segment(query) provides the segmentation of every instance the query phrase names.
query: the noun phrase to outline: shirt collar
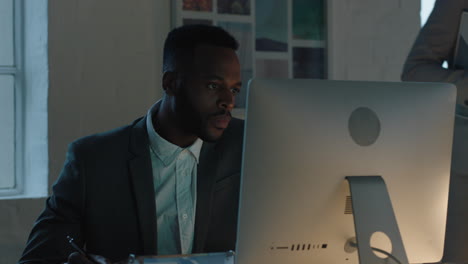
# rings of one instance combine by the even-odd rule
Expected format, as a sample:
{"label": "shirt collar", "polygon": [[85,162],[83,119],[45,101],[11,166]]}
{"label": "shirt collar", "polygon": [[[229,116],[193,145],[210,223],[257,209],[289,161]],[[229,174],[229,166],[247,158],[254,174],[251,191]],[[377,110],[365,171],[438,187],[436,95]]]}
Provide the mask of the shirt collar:
{"label": "shirt collar", "polygon": [[199,163],[199,158],[203,142],[200,138],[197,138],[197,139],[192,145],[188,147],[188,149],[192,155],[193,155],[196,160],[197,164]]}
{"label": "shirt collar", "polygon": [[[155,131],[152,120],[153,115],[157,114],[158,108],[158,101],[148,110],[147,115],[146,123],[150,146],[158,158],[167,166],[173,162],[177,157],[184,149],[168,141],[163,138]],[[198,138],[193,144],[186,148],[192,155],[195,159],[198,165],[201,150],[203,142],[200,138]]]}

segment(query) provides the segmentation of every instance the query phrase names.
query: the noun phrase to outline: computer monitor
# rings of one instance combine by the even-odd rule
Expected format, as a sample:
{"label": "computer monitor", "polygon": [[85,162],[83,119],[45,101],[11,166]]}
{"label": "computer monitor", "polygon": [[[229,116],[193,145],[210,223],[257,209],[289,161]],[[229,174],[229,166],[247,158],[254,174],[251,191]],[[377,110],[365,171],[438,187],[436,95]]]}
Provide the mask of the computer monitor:
{"label": "computer monitor", "polygon": [[[385,182],[409,263],[439,262],[443,253],[450,171],[451,153],[456,95],[456,89],[452,84],[434,83],[340,81],[297,79],[282,79],[272,80],[252,79],[249,84],[242,170],[236,261],[240,264],[268,263],[272,264],[347,263],[352,264],[359,263],[357,249],[348,243],[356,235],[347,176],[380,176]],[[392,253],[397,242],[384,240],[394,234],[376,232],[368,241],[360,240],[358,244],[368,244]],[[365,211],[364,220],[371,221],[384,201],[376,198],[377,208]],[[372,192],[372,186],[359,193]],[[379,259],[385,260],[388,256],[380,255]]]}

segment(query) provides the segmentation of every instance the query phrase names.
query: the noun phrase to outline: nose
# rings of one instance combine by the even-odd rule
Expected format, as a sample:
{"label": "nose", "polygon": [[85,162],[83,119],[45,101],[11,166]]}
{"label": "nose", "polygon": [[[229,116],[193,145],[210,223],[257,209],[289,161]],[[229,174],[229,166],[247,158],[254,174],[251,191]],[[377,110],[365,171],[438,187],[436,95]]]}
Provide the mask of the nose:
{"label": "nose", "polygon": [[222,109],[226,110],[230,112],[234,107],[235,101],[235,97],[233,93],[228,89],[222,89],[222,90],[219,95],[218,103],[218,107]]}

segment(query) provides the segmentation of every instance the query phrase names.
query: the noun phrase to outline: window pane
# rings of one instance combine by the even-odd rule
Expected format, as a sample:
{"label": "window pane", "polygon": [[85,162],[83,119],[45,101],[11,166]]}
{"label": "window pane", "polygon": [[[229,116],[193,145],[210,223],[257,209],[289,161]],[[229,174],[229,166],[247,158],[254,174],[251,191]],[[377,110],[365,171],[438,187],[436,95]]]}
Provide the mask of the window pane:
{"label": "window pane", "polygon": [[0,66],[14,66],[14,35],[13,31],[14,25],[13,4],[13,0],[0,0],[0,34],[1,38],[0,45]]}
{"label": "window pane", "polygon": [[435,3],[435,0],[421,0],[421,8],[420,12],[421,22],[421,26],[424,26],[430,14],[431,13]]}
{"label": "window pane", "polygon": [[14,110],[14,77],[10,75],[0,75],[0,147],[0,188],[11,188],[15,186],[15,164],[14,160],[15,152],[14,145],[15,147]]}

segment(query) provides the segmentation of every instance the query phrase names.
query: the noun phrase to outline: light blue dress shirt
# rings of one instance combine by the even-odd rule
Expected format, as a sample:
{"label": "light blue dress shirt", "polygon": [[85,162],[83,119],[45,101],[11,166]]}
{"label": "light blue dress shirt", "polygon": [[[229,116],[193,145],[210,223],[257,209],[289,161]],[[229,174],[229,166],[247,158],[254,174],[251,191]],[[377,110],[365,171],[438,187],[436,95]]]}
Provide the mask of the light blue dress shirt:
{"label": "light blue dress shirt", "polygon": [[192,252],[194,233],[196,198],[197,166],[200,153],[203,141],[199,138],[190,146],[184,149],[167,141],[156,132],[151,121],[153,115],[157,113],[154,105],[148,112],[147,119],[147,130],[149,138],[150,148],[155,194],[157,223],[157,231],[158,255],[185,254],[189,254]]}

